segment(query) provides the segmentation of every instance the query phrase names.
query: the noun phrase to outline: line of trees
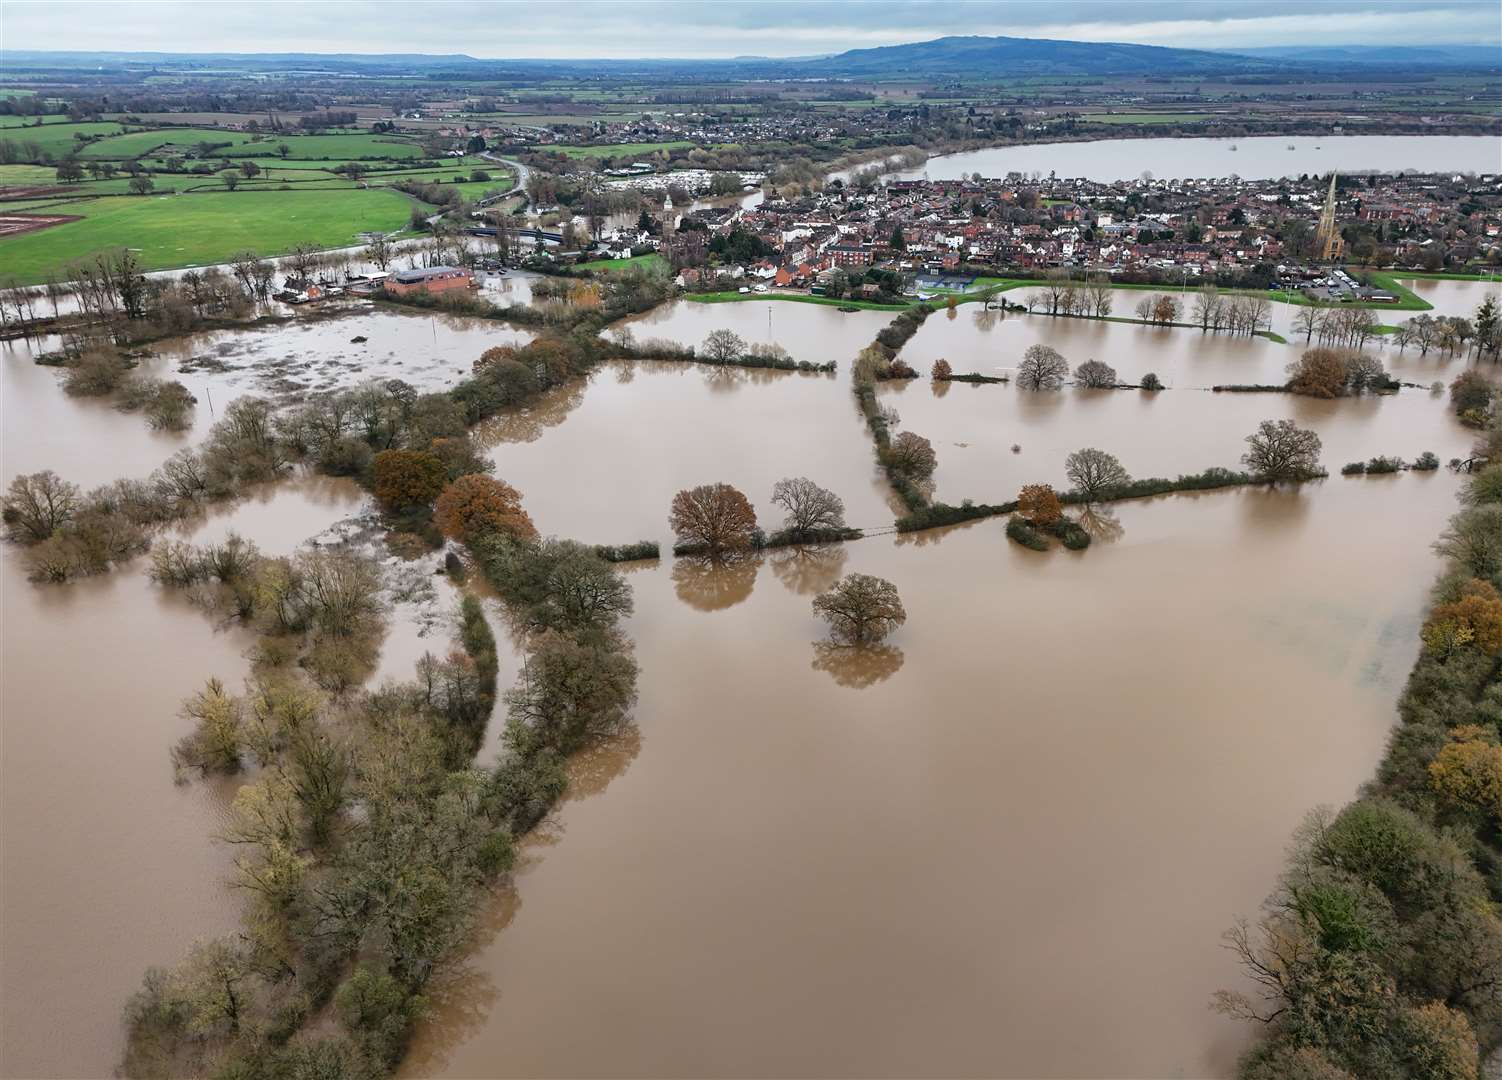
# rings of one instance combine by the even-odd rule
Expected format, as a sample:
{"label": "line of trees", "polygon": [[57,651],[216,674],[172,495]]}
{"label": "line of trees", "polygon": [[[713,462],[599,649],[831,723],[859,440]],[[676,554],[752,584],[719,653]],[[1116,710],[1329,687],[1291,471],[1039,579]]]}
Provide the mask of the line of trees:
{"label": "line of trees", "polygon": [[1265,1035],[1239,1066],[1241,1080],[1284,1080],[1288,1077],[1475,1080],[1482,1057],[1502,1043],[1502,793],[1502,594],[1502,428],[1493,423],[1476,449],[1477,459],[1493,462],[1472,476],[1462,493],[1462,505],[1434,546],[1446,562],[1420,633],[1422,648],[1398,704],[1399,721],[1377,773],[1356,801],[1338,811],[1312,811],[1294,838],[1283,876],[1256,923],[1239,921],[1225,940],[1252,983],[1251,992],[1219,992],[1217,1009],[1260,1024]]}
{"label": "line of trees", "polygon": [[1487,296],[1472,317],[1418,315],[1401,323],[1392,331],[1391,338],[1401,351],[1412,345],[1424,356],[1433,348],[1451,358],[1470,344],[1470,356],[1478,358],[1490,357],[1495,363],[1502,352],[1502,314],[1494,297]]}

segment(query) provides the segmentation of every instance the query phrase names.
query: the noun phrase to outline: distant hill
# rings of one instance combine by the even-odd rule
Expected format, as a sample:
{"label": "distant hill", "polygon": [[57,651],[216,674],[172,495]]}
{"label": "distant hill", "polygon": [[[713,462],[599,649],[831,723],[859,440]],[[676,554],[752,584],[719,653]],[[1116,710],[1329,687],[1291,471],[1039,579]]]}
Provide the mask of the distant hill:
{"label": "distant hill", "polygon": [[1278,61],[1230,53],[1129,44],[1007,37],[948,37],[917,43],[854,50],[806,63],[824,76],[873,77],[900,75],[1029,75],[1217,74],[1274,70],[1285,66]]}
{"label": "distant hill", "polygon": [[1371,46],[1285,46],[1224,50],[1224,52],[1256,58],[1315,64],[1351,66],[1372,65],[1411,67],[1457,67],[1502,69],[1502,45]]}

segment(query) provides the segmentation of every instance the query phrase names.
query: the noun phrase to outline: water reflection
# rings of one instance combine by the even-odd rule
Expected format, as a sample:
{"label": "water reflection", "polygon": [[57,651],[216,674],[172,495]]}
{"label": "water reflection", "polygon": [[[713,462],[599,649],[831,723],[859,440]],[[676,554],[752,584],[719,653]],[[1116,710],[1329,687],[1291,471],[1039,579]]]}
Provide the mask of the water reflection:
{"label": "water reflection", "polygon": [[481,448],[489,449],[501,444],[531,443],[537,441],[550,429],[560,425],[583,404],[589,383],[587,377],[550,390],[526,408],[500,414],[485,421],[471,430],[471,438]]}
{"label": "water reflection", "polygon": [[624,773],[640,754],[642,743],[642,735],[635,722],[628,719],[619,731],[609,737],[600,739],[571,758],[568,763],[568,786],[565,796],[566,801],[575,801],[604,793],[613,780]]}
{"label": "water reflection", "polygon": [[1114,543],[1124,535],[1124,527],[1113,510],[1107,508],[1086,505],[1077,515],[1077,522],[1091,537],[1093,541],[1101,543]]}
{"label": "water reflection", "polygon": [[828,590],[842,576],[848,555],[843,544],[800,546],[779,549],[772,554],[769,560],[774,575],[791,591],[800,595],[812,595]]}
{"label": "water reflection", "polygon": [[820,641],[813,644],[814,658],[810,665],[812,669],[830,675],[838,686],[856,689],[864,689],[886,680],[901,668],[905,658],[901,649],[891,645],[872,645],[858,646],[841,644],[830,641]]}
{"label": "water reflection", "polygon": [[752,593],[761,561],[760,555],[684,557],[675,561],[672,571],[675,593],[682,602],[695,610],[709,612],[725,610],[746,600]]}

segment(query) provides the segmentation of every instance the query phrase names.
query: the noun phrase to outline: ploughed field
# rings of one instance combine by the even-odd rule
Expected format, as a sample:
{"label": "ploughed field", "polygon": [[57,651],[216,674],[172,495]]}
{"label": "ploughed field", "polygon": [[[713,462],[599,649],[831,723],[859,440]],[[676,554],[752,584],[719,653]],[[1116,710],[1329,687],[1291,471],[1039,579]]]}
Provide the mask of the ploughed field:
{"label": "ploughed field", "polygon": [[[1141,500],[1098,513],[1089,551],[1031,553],[1008,542],[1000,522],[775,553],[719,567],[670,558],[629,568],[641,693],[634,734],[575,761],[573,794],[485,915],[477,948],[438,986],[406,1070],[412,1076],[748,1073],[1225,1075],[1250,1032],[1208,1013],[1209,994],[1239,980],[1217,937],[1236,915],[1252,915],[1275,878],[1288,833],[1309,806],[1347,800],[1379,756],[1413,649],[1438,526],[1453,508],[1456,479],[1443,471]],[[107,1075],[120,1055],[118,1010],[148,964],[174,962],[191,940],[232,926],[228,851],[214,843],[234,782],[173,786],[167,748],[189,728],[176,705],[210,675],[238,684],[250,640],[146,582],[141,559],[106,577],[48,590],[30,585],[4,550],[3,955],[0,989],[6,1074]],[[1299,347],[1111,323],[987,316],[972,305],[934,315],[902,353],[924,377],[880,392],[908,429],[934,441],[939,498],[1002,500],[1027,481],[1062,483],[1063,456],[1086,445],[1113,452],[1138,477],[1234,466],[1259,420],[1287,416],[1320,432],[1332,474],[1349,457],[1460,453],[1470,439],[1428,390],[1318,403],[1276,395],[1213,395],[1208,384],[1273,381]],[[777,478],[804,475],[842,495],[851,524],[878,528],[897,514],[849,385],[849,363],[892,316],[808,304],[673,304],[631,321],[634,336],[696,344],[718,327],[841,368],[834,376],[658,362],[618,363],[480,429],[488,453],[543,532],[599,543],[668,538],[667,503],[680,487],[723,481],[745,490],[766,528],[781,524],[768,496]],[[177,437],[150,432],[141,417],[70,397],[18,342],[3,353],[6,476],[48,467],[85,486],[148,473],[241,393],[287,399],[372,378],[402,378],[425,390],[451,385],[484,349],[530,338],[505,324],[357,307],[345,317],[313,317],[160,345],[141,372],[182,379],[199,398],[195,427]],[[234,528],[278,552],[369,510],[355,485],[312,477],[286,482],[199,525],[198,540]],[[909,620],[884,648],[857,655],[821,646],[810,598],[849,571],[879,574],[899,587]],[[926,368],[942,356],[958,371],[1003,372],[1040,341],[1078,361],[1106,359],[1127,379],[1155,370],[1172,389],[1024,393],[1012,385],[932,387]],[[403,675],[433,639],[432,607],[397,609],[378,677]],[[1426,384],[1462,367],[1379,350],[1394,375]]]}

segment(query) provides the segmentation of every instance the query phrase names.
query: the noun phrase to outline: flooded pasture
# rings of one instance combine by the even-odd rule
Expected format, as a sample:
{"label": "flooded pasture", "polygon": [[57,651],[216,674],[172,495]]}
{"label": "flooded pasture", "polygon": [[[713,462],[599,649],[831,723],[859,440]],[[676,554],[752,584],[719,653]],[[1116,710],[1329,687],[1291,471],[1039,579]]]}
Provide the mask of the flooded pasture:
{"label": "flooded pasture", "polygon": [[[1311,805],[1347,799],[1376,763],[1414,649],[1436,525],[1453,507],[1455,480],[1447,474],[1287,492],[1239,491],[1119,505],[1112,536],[1081,555],[1027,552],[1007,542],[999,522],[763,559],[718,570],[671,562],[631,573],[637,608],[629,627],[642,669],[637,735],[587,764],[588,793],[569,801],[528,849],[515,883],[484,921],[479,949],[434,994],[437,1005],[404,1069],[403,1076],[1226,1076],[1250,1031],[1208,1012],[1210,993],[1237,980],[1217,936],[1237,914],[1252,915],[1277,874],[1289,831]],[[851,570],[879,574],[898,585],[909,619],[886,647],[863,654],[826,647],[808,606],[813,592]]]}
{"label": "flooded pasture", "polygon": [[845,370],[861,348],[870,343],[896,313],[888,311],[860,310],[844,312],[831,305],[772,300],[712,303],[678,300],[616,324],[630,330],[639,344],[657,338],[688,346],[700,346],[708,334],[715,329],[730,329],[751,345],[782,345],[795,360],[815,363],[835,361]]}
{"label": "flooded pasture", "polygon": [[1203,178],[1237,176],[1249,179],[1268,179],[1337,170],[1342,173],[1369,171],[1441,171],[1495,173],[1502,158],[1502,139],[1493,136],[1364,135],[1323,136],[1264,136],[1240,138],[1171,138],[1115,139],[995,147],[932,157],[921,167],[894,174],[901,179],[957,179],[978,172],[987,177],[1002,177],[1011,172],[1081,178],[1101,182],[1136,179],[1145,172],[1158,179]]}

